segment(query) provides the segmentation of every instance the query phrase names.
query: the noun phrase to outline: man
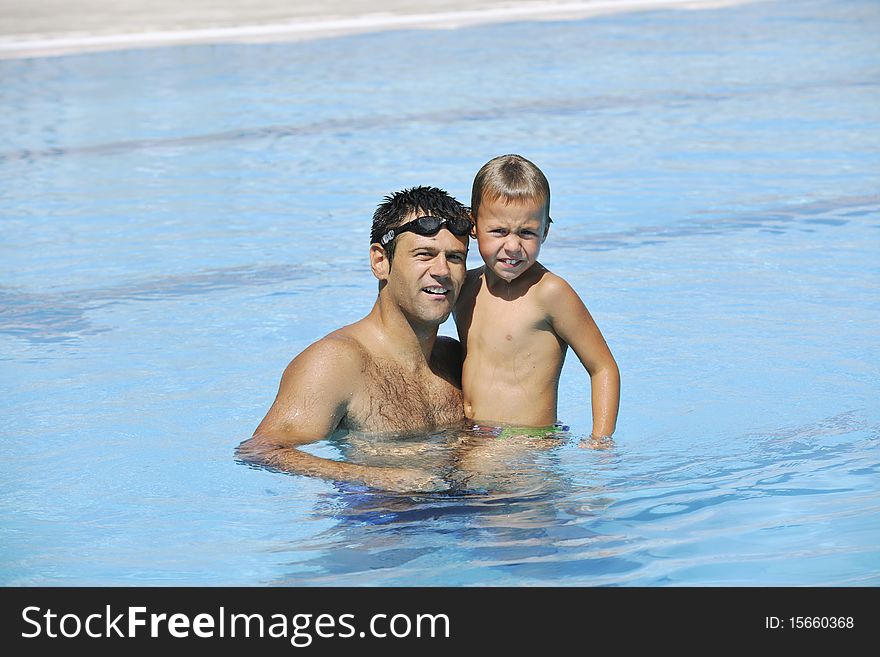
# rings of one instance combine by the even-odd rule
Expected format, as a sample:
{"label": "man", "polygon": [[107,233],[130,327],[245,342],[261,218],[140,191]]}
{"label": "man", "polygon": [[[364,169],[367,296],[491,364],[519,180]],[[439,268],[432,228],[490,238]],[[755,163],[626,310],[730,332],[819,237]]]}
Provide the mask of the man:
{"label": "man", "polygon": [[296,448],[329,437],[337,428],[363,432],[423,432],[463,421],[460,345],[455,339],[437,336],[438,328],[451,314],[465,277],[469,234],[472,228],[467,208],[438,188],[416,187],[388,196],[374,213],[370,249],[371,270],[379,282],[379,294],[372,310],[364,319],[331,333],[304,350],[286,367],[275,401],[251,439],[239,446],[238,455],[242,460],[290,472],[400,491],[435,490],[447,487],[432,474],[415,468],[372,467],[320,458]]}

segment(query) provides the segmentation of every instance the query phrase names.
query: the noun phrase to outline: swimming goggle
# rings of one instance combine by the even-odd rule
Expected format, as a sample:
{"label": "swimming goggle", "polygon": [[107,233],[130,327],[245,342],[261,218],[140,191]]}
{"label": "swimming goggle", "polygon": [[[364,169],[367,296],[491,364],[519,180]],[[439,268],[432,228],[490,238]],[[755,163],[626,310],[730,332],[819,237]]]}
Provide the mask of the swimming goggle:
{"label": "swimming goggle", "polygon": [[412,232],[424,236],[432,236],[445,226],[453,235],[461,237],[470,234],[474,226],[472,222],[463,217],[441,218],[426,215],[419,217],[414,220],[403,225],[389,230],[380,239],[380,243],[384,247],[398,235],[405,232]]}

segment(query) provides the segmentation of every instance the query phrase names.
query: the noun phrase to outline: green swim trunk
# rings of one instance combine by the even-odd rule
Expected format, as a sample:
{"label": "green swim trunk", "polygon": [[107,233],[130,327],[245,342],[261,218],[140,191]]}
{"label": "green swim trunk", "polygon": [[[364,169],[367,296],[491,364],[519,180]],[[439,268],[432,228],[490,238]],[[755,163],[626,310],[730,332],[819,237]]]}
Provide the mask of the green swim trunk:
{"label": "green swim trunk", "polygon": [[497,440],[503,440],[513,438],[560,438],[559,434],[568,431],[569,427],[559,424],[546,427],[519,427],[511,426],[503,427],[496,437]]}

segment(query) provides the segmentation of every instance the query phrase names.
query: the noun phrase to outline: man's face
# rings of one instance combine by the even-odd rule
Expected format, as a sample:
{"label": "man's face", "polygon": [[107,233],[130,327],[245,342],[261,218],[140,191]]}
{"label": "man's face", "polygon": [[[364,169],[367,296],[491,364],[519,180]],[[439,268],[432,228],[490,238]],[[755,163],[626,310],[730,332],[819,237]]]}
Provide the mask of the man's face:
{"label": "man's face", "polygon": [[397,236],[393,262],[387,278],[387,291],[410,320],[433,325],[438,325],[444,322],[452,311],[465,278],[468,236],[457,237],[444,227],[432,236],[423,236],[409,232]]}

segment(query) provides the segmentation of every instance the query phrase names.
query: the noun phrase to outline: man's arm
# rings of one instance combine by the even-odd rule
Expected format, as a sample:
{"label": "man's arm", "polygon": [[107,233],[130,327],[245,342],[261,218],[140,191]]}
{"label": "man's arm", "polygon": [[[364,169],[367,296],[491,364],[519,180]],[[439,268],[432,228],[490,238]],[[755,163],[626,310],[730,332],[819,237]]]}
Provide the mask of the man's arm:
{"label": "man's arm", "polygon": [[349,401],[361,382],[363,357],[356,346],[346,339],[327,337],[310,346],[292,361],[284,372],[276,399],[251,439],[242,443],[237,450],[238,458],[247,462],[283,471],[334,480],[360,483],[373,487],[404,492],[409,491],[441,490],[449,487],[443,481],[427,472],[413,468],[378,468],[321,458],[302,451],[297,447],[329,437],[338,426],[345,415]]}
{"label": "man's arm", "polygon": [[568,283],[554,275],[546,281],[545,302],[552,325],[557,335],[570,345],[591,377],[591,393],[593,422],[592,435],[596,438],[610,437],[615,429],[619,406],[620,388],[620,377],[618,367],[599,329],[581,299]]}

